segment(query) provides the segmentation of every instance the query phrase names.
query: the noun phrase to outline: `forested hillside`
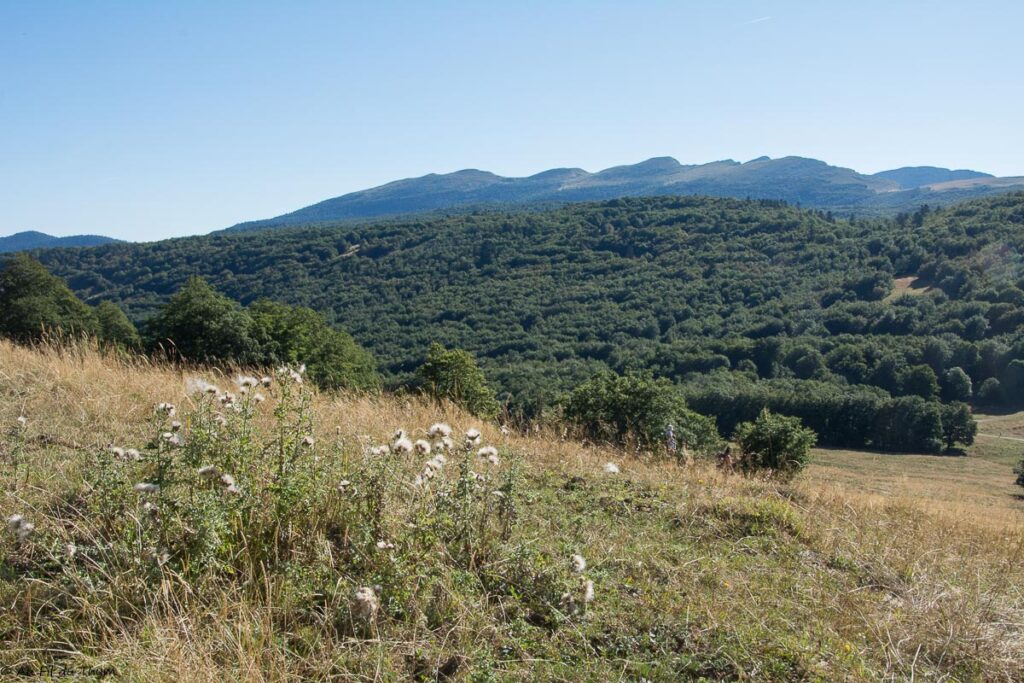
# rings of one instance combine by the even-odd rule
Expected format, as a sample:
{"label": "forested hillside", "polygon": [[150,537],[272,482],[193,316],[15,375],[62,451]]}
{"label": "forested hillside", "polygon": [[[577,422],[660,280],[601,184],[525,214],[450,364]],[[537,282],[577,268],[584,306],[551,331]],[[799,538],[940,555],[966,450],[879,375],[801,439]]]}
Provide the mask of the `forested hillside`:
{"label": "forested hillside", "polygon": [[[858,400],[871,406],[872,424],[881,420],[879,404],[899,395],[938,411],[937,399],[1002,405],[1024,396],[1024,298],[1021,250],[1024,239],[1024,194],[1017,193],[890,219],[849,221],[771,201],[659,197],[574,205],[538,213],[479,213],[429,220],[215,235],[153,243],[40,253],[41,260],[88,302],[106,298],[122,304],[134,319],[143,319],[192,275],[204,275],[214,287],[245,304],[266,297],[323,311],[375,354],[386,377],[402,379],[421,363],[431,341],[471,351],[511,405],[535,415],[559,395],[604,370],[651,372],[683,386],[697,410],[717,416],[724,432],[764,400],[756,398],[734,418],[718,412],[722,397],[768,395],[816,428],[825,443],[848,443],[832,409],[816,416],[817,406]],[[892,434],[868,440],[882,446]]]}

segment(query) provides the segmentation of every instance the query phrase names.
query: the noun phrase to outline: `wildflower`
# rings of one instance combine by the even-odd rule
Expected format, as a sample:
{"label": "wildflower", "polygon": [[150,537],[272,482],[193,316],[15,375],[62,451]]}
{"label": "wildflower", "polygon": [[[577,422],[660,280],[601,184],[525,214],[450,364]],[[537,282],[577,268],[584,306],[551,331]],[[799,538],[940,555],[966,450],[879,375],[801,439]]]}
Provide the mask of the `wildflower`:
{"label": "wildflower", "polygon": [[582,586],[583,590],[582,600],[585,605],[593,601],[595,596],[594,587],[594,582],[588,579],[584,581]]}
{"label": "wildflower", "polygon": [[180,435],[176,433],[172,432],[165,432],[161,434],[161,438],[167,443],[172,446],[176,447],[180,447],[183,445],[183,441]]}
{"label": "wildflower", "polygon": [[428,429],[428,435],[432,437],[448,437],[451,435],[452,429],[447,423],[435,423]]}
{"label": "wildflower", "polygon": [[413,443],[407,438],[403,437],[395,441],[393,445],[393,450],[397,453],[411,453],[414,447]]}
{"label": "wildflower", "polygon": [[315,440],[313,436],[308,435],[303,437],[301,444],[303,447],[310,448],[315,444]]}
{"label": "wildflower", "polygon": [[17,424],[19,428],[25,428],[27,424],[27,418],[24,416],[19,416],[16,420]]}
{"label": "wildflower", "polygon": [[370,454],[378,457],[386,455],[390,452],[390,447],[383,445],[376,447],[371,449]]}
{"label": "wildflower", "polygon": [[148,501],[143,504],[142,508],[145,513],[149,516],[155,518],[158,514],[158,507],[154,504]]}
{"label": "wildflower", "polygon": [[380,540],[376,543],[376,547],[380,550],[388,550],[396,548],[393,543],[388,542],[384,540]]}
{"label": "wildflower", "polygon": [[215,465],[206,465],[199,468],[198,473],[200,477],[211,481],[220,477],[220,471]]}
{"label": "wildflower", "polygon": [[407,438],[407,434],[404,429],[397,429],[392,436],[392,441],[394,442],[403,439]]}
{"label": "wildflower", "polygon": [[272,378],[268,376],[263,376],[260,381],[264,388],[269,388],[272,384]]}
{"label": "wildflower", "polygon": [[16,537],[19,542],[23,542],[32,534],[35,529],[35,525],[31,522],[23,520],[18,528],[15,532]]}
{"label": "wildflower", "polygon": [[136,492],[143,493],[158,493],[160,490],[160,486],[154,483],[140,482],[135,484],[133,488]]}
{"label": "wildflower", "polygon": [[501,425],[500,430],[501,434],[505,436],[507,436],[511,433],[508,427],[504,425]]}
{"label": "wildflower", "polygon": [[492,465],[497,465],[501,462],[497,454],[490,454],[486,456],[487,461]]}
{"label": "wildflower", "polygon": [[465,434],[467,444],[472,446],[479,445],[481,438],[481,434],[479,430],[475,428],[470,428]]}
{"label": "wildflower", "polygon": [[265,401],[266,399],[264,395],[260,393],[256,393],[252,396],[257,403],[261,403]]}
{"label": "wildflower", "polygon": [[572,563],[573,569],[576,573],[582,573],[587,568],[587,563],[585,559],[582,555],[578,554],[574,554],[571,559]]}
{"label": "wildflower", "polygon": [[141,454],[139,450],[132,448],[124,451],[126,459],[133,461],[137,461],[141,460]]}
{"label": "wildflower", "polygon": [[490,459],[492,456],[496,458],[498,454],[498,452],[496,448],[492,446],[485,446],[487,447],[480,448],[477,452],[478,456],[485,458]]}
{"label": "wildflower", "polygon": [[216,386],[200,378],[190,378],[186,384],[186,388],[189,393],[200,393],[212,395],[219,393],[219,388]]}
{"label": "wildflower", "polygon": [[618,474],[620,471],[619,467],[615,463],[609,462],[603,466],[603,471],[608,474]]}
{"label": "wildflower", "polygon": [[426,440],[420,439],[415,442],[414,447],[417,453],[421,455],[426,455],[430,454],[431,450],[430,444]]}
{"label": "wildflower", "polygon": [[427,468],[435,471],[439,471],[443,468],[447,461],[446,457],[442,454],[436,454],[431,460],[427,461],[426,466]]}
{"label": "wildflower", "polygon": [[162,413],[169,417],[173,417],[175,415],[176,409],[175,405],[167,402],[158,404],[157,409],[157,413]]}
{"label": "wildflower", "polygon": [[16,533],[26,521],[23,515],[19,514],[15,514],[8,517],[6,520],[9,529],[12,533]]}
{"label": "wildflower", "polygon": [[338,483],[337,488],[339,492],[345,492],[351,484],[350,480],[344,479]]}
{"label": "wildflower", "polygon": [[233,476],[227,473],[223,473],[219,478],[220,483],[225,487],[229,488],[236,485],[236,481]]}
{"label": "wildflower", "polygon": [[241,388],[245,389],[258,386],[261,382],[257,378],[250,376],[241,375],[236,378],[235,383]]}
{"label": "wildflower", "polygon": [[180,431],[182,424],[180,421],[172,421],[170,425],[171,430],[174,432]]}
{"label": "wildflower", "polygon": [[72,559],[77,553],[77,548],[75,544],[70,542],[65,545],[64,552],[65,556],[69,559]]}
{"label": "wildflower", "polygon": [[444,449],[449,451],[453,450],[455,446],[454,441],[451,437],[444,437],[439,441]]}
{"label": "wildflower", "polygon": [[120,459],[124,459],[125,455],[124,449],[119,447],[111,446],[108,450],[115,458]]}
{"label": "wildflower", "polygon": [[423,475],[417,475],[413,482],[414,487],[419,488],[423,486],[426,480]]}
{"label": "wildflower", "polygon": [[379,608],[379,603],[374,589],[369,587],[361,587],[355,592],[351,607],[351,611],[355,617],[365,622],[372,622],[375,618]]}

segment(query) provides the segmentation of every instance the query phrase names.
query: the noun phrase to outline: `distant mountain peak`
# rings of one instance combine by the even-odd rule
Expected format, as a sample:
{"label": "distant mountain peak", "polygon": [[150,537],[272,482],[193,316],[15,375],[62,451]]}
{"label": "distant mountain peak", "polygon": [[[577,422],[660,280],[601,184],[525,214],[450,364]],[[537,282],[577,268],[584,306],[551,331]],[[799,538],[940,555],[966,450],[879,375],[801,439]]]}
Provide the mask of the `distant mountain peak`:
{"label": "distant mountain peak", "polygon": [[995,178],[990,174],[966,169],[950,170],[952,169],[930,166],[908,166],[877,173],[873,176],[897,182],[902,189],[912,189],[940,183],[963,180],[971,180],[981,178]]}

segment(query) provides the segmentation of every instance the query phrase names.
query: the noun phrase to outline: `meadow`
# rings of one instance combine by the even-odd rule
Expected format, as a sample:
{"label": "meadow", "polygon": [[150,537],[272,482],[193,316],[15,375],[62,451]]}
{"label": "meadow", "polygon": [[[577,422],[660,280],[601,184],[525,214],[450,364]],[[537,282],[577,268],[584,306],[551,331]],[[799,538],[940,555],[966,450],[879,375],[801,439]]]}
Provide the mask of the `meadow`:
{"label": "meadow", "polygon": [[98,352],[88,346],[24,348],[0,340],[0,512],[7,521],[0,543],[0,677],[61,677],[82,680],[533,680],[1016,681],[1024,676],[1024,507],[1011,480],[1017,442],[995,438],[1021,433],[1020,415],[981,420],[981,435],[966,457],[897,456],[819,449],[814,464],[791,483],[721,473],[707,461],[685,465],[578,440],[558,430],[522,435],[415,396],[319,393],[303,380],[301,368],[272,368],[250,373],[176,367]]}

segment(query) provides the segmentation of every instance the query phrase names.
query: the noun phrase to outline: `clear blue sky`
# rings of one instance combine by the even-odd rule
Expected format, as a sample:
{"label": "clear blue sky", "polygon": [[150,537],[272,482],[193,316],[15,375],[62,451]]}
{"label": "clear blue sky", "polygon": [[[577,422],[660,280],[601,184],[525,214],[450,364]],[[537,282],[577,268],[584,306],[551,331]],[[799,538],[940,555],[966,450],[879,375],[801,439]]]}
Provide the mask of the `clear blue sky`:
{"label": "clear blue sky", "polygon": [[0,0],[0,235],[32,228],[56,234],[95,232],[138,241],[206,231],[282,213],[339,194],[425,173],[477,167],[505,175],[526,175],[560,165],[593,170],[668,154],[686,163],[796,154],[869,172],[904,165],[967,167],[1003,175],[1024,175],[1024,1],[790,1],[495,2],[193,2]]}

